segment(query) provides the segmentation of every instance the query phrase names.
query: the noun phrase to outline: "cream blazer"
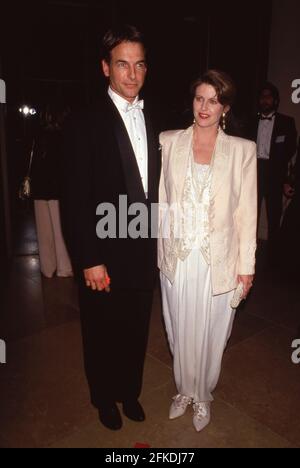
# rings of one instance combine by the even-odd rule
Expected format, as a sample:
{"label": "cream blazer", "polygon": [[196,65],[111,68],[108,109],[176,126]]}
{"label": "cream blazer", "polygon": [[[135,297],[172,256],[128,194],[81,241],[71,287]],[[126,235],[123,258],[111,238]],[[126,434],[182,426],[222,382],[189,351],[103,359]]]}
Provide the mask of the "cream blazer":
{"label": "cream blazer", "polygon": [[[257,244],[257,159],[255,143],[240,138],[228,136],[220,129],[217,138],[212,173],[212,180],[209,215],[211,274],[213,295],[223,294],[237,288],[237,275],[253,275],[255,271],[255,256]],[[185,130],[180,130],[163,132],[160,136],[160,142],[162,149],[162,173],[160,183],[160,204],[169,206],[181,202],[185,179],[188,167],[189,155],[192,150],[193,132],[193,126]],[[164,240],[162,230],[162,214],[160,210],[158,249],[158,265],[163,274],[172,282],[174,281],[178,259],[174,253],[172,235]]]}

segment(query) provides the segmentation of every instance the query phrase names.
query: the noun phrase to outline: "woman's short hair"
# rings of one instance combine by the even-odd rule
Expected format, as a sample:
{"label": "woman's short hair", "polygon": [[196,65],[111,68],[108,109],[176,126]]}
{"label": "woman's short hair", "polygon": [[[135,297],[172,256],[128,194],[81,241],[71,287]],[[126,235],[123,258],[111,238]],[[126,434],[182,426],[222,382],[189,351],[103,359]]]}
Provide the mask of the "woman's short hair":
{"label": "woman's short hair", "polygon": [[195,96],[197,88],[202,84],[206,84],[210,85],[215,89],[219,102],[224,106],[232,106],[235,100],[236,96],[236,87],[231,77],[226,73],[222,71],[214,70],[209,70],[194,82],[191,87],[191,92],[193,97]]}
{"label": "woman's short hair", "polygon": [[102,41],[101,54],[102,58],[109,64],[111,60],[111,51],[120,44],[124,42],[134,42],[142,44],[145,49],[145,43],[143,35],[136,27],[131,25],[126,24],[112,29],[108,30],[104,36]]}

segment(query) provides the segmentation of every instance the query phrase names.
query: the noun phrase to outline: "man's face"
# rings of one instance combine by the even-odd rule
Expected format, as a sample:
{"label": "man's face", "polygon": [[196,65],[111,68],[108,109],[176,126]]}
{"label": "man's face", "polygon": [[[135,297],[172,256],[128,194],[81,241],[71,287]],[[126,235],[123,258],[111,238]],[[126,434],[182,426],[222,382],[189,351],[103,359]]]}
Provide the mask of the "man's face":
{"label": "man's face", "polygon": [[267,90],[263,90],[260,96],[259,102],[260,110],[263,114],[267,115],[275,111],[276,109],[276,102],[270,90],[266,89]]}
{"label": "man's face", "polygon": [[123,42],[111,51],[111,60],[109,64],[104,60],[102,62],[103,74],[110,79],[110,86],[114,91],[129,102],[133,102],[138,95],[144,83],[147,70],[145,59],[145,51],[142,44],[135,42]]}

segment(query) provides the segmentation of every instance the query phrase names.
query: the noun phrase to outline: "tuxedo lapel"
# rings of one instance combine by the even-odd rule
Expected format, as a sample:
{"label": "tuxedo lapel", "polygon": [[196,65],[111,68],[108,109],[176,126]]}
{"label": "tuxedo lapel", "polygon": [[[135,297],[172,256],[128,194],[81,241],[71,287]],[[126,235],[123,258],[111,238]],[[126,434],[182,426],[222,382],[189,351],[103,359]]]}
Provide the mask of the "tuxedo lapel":
{"label": "tuxedo lapel", "polygon": [[279,135],[280,123],[280,119],[278,115],[279,114],[276,114],[275,119],[272,135],[271,141],[270,154],[270,158],[271,160],[274,153],[274,147],[276,143],[277,136]]}
{"label": "tuxedo lapel", "polygon": [[158,200],[158,187],[159,173],[158,144],[159,146],[158,140],[155,136],[148,112],[145,110],[144,114],[145,118],[146,130],[147,136],[148,158],[148,203],[156,203]]}
{"label": "tuxedo lapel", "polygon": [[119,149],[121,161],[122,163],[127,190],[130,203],[146,203],[146,198],[140,174],[133,148],[124,123],[120,115],[118,110],[109,97],[107,100],[111,115],[112,123]]}

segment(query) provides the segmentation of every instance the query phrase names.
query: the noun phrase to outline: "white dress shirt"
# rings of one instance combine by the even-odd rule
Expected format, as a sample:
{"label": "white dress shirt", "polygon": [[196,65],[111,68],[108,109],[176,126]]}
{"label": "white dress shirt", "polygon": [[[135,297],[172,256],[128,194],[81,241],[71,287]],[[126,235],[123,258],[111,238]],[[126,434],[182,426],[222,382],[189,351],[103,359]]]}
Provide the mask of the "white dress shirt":
{"label": "white dress shirt", "polygon": [[118,110],[122,118],[125,125],[134,151],[140,174],[146,197],[148,197],[148,151],[146,127],[144,115],[142,110],[143,104],[139,107],[134,107],[139,101],[137,96],[135,101],[131,104],[115,92],[109,87],[108,93]]}
{"label": "white dress shirt", "polygon": [[259,159],[270,160],[270,155],[272,136],[274,127],[275,117],[275,113],[272,117],[272,113],[270,116],[262,116],[265,117],[271,117],[271,120],[260,120],[258,129],[257,148],[257,155]]}

